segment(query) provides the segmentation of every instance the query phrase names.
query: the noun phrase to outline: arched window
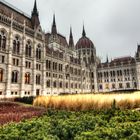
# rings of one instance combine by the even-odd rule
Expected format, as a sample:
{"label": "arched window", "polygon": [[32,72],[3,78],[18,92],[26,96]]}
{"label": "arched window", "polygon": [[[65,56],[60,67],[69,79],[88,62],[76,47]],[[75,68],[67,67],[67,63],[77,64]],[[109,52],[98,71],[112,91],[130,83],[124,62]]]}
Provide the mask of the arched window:
{"label": "arched window", "polygon": [[103,89],[102,85],[99,85],[99,89],[102,90]]}
{"label": "arched window", "polygon": [[60,88],[62,88],[62,82],[60,82],[59,85]]}
{"label": "arched window", "polygon": [[41,46],[39,44],[36,49],[36,57],[37,59],[41,59]]}
{"label": "arched window", "polygon": [[48,80],[47,83],[47,87],[50,87],[50,80]]}
{"label": "arched window", "polygon": [[0,30],[0,50],[1,50],[5,51],[6,49],[6,41],[7,41],[6,37],[6,33],[2,30],[1,32]]}
{"label": "arched window", "polygon": [[3,71],[4,70],[0,69],[0,82],[4,81],[3,80]]}
{"label": "arched window", "polygon": [[127,75],[129,75],[129,69],[127,69]]}
{"label": "arched window", "polygon": [[27,42],[25,50],[25,53],[26,57],[31,57],[32,55],[32,50],[31,43],[32,42],[28,41]]}
{"label": "arched window", "polygon": [[40,85],[41,81],[41,77],[38,73],[38,75],[36,75],[36,84],[39,85]]}
{"label": "arched window", "polygon": [[122,83],[119,83],[119,88],[123,88],[123,87]]}
{"label": "arched window", "polygon": [[122,76],[122,70],[120,70],[120,76]]}
{"label": "arched window", "polygon": [[20,42],[18,40],[17,45],[17,54],[21,53],[20,52]]}
{"label": "arched window", "polygon": [[13,41],[13,53],[16,54],[20,54],[20,40],[19,36],[16,36],[14,40]]}
{"label": "arched window", "polygon": [[137,88],[137,84],[138,83],[134,82],[134,88]]}
{"label": "arched window", "polygon": [[25,73],[25,84],[30,84],[30,73]]}
{"label": "arched window", "polygon": [[16,41],[14,39],[13,44],[13,53],[17,52],[16,51]]}
{"label": "arched window", "polygon": [[130,83],[126,83],[126,88],[130,88]]}
{"label": "arched window", "polygon": [[114,83],[113,85],[112,83],[112,89],[115,89],[116,88]]}
{"label": "arched window", "polygon": [[18,71],[12,71],[12,77],[11,82],[13,83],[17,83],[18,81]]}
{"label": "arched window", "polygon": [[66,87],[67,89],[69,85],[67,84],[69,83],[66,83]]}
{"label": "arched window", "polygon": [[53,82],[53,87],[56,88],[57,86],[56,81]]}
{"label": "arched window", "polygon": [[73,83],[71,83],[71,88],[73,88]]}
{"label": "arched window", "polygon": [[112,77],[113,76],[113,72],[111,70],[110,72],[110,76]]}
{"label": "arched window", "polygon": [[115,71],[113,71],[113,75],[115,78]]}

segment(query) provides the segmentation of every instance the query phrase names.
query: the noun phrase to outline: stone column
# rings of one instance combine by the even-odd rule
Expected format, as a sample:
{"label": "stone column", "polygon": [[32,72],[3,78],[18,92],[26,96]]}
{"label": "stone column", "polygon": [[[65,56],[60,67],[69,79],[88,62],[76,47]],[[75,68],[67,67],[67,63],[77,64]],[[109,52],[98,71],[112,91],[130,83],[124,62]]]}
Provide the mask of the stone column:
{"label": "stone column", "polygon": [[[109,70],[108,71],[108,79],[109,91],[113,90],[112,89],[112,81],[111,80],[112,78]],[[109,65],[108,68],[109,69]]]}
{"label": "stone column", "polygon": [[97,79],[97,71],[96,66],[95,64],[94,71],[94,88],[96,90],[94,90],[96,94],[98,92],[98,88]]}
{"label": "stone column", "polygon": [[63,91],[65,94],[66,86],[66,68],[65,70],[66,64],[66,49],[63,55],[63,69],[62,67],[63,75]]}
{"label": "stone column", "polygon": [[34,37],[33,44],[33,63],[32,67],[33,65],[32,79],[32,84],[33,82],[32,89],[32,96],[36,96],[36,44],[35,39]]}
{"label": "stone column", "polygon": [[45,55],[46,57],[45,43],[43,44],[43,48],[42,55],[43,53],[42,58],[43,62],[42,63],[42,95],[45,95],[46,94],[45,90],[46,86],[46,62]]}
{"label": "stone column", "polygon": [[113,70],[115,71],[115,82],[116,90],[120,89],[119,88],[118,79],[117,74],[117,70]]}
{"label": "stone column", "polygon": [[[102,72],[102,92],[106,91],[105,90],[105,82],[104,71],[100,71]],[[103,70],[103,67],[102,68]]]}
{"label": "stone column", "polygon": [[53,58],[53,52],[51,55],[51,65],[50,69],[51,77],[51,84],[50,82],[51,90],[51,96],[53,92],[53,61],[52,56]]}
{"label": "stone column", "polygon": [[6,74],[7,72],[6,79],[6,97],[10,97],[11,95],[11,80],[12,66],[12,52],[13,38],[13,31],[12,27],[13,21],[13,14],[11,17],[11,25],[8,38],[7,45],[8,52],[7,57],[7,70]]}
{"label": "stone column", "polygon": [[25,93],[25,47],[26,43],[25,32],[25,20],[24,23],[24,31],[22,39],[22,50],[21,55],[22,53],[21,64],[21,87],[20,96],[23,97]]}
{"label": "stone column", "polygon": [[[125,85],[126,87],[125,82],[124,71],[125,70],[121,69],[122,73],[122,77],[123,89],[125,89]],[[122,65],[122,67],[123,67],[123,66]]]}
{"label": "stone column", "polygon": [[83,87],[84,83],[84,78],[83,80],[84,76],[84,69],[82,67],[81,72],[81,90],[82,94],[84,91]]}
{"label": "stone column", "polygon": [[137,83],[137,89],[140,90],[140,62],[136,62],[136,71]]}

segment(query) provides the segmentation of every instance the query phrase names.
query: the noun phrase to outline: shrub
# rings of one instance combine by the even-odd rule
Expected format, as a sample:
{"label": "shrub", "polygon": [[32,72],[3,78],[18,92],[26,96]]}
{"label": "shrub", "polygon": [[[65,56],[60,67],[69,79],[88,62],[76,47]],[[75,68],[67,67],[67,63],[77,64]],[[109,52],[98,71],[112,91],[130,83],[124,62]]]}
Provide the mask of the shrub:
{"label": "shrub", "polygon": [[50,110],[44,115],[42,117],[34,118],[31,120],[25,120],[17,124],[11,124],[6,126],[0,127],[0,140],[14,140],[18,139],[23,140],[74,140],[139,140],[140,138],[140,112],[136,111],[126,110],[125,111],[117,110],[109,109],[111,110],[101,111],[82,111],[76,112],[70,111]]}
{"label": "shrub", "polygon": [[29,97],[18,97],[14,99],[15,102],[19,102],[29,104],[33,104],[33,101],[35,97],[31,96]]}

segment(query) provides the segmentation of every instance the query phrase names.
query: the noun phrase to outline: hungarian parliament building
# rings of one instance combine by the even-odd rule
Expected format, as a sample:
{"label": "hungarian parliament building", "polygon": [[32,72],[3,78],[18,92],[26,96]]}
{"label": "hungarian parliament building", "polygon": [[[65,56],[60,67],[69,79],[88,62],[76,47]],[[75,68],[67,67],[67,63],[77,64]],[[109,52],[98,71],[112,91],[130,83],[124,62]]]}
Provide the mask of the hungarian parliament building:
{"label": "hungarian parliament building", "polygon": [[132,90],[140,90],[140,45],[137,46],[136,54],[132,58],[131,56],[112,59],[111,61],[107,60],[103,63],[97,55],[96,53],[96,49],[93,43],[87,36],[84,27],[82,33],[81,37],[76,44],[74,43],[72,29],[70,28],[69,40],[67,42],[66,37],[57,32],[57,28],[54,14],[52,23],[51,32],[47,33],[43,31],[40,24],[39,15],[36,2],[35,0],[31,16],[26,15],[25,13],[19,10],[4,0],[0,0],[0,98],[5,97],[15,97],[32,96],[45,95],[43,96],[52,95],[65,94],[88,93],[109,92],[113,91]]}

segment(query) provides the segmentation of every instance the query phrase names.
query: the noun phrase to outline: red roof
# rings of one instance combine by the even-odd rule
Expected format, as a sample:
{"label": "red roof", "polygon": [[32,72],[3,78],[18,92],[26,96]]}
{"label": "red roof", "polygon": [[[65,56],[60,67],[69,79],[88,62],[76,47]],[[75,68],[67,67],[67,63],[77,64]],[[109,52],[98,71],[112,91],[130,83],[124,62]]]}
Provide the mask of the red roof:
{"label": "red roof", "polygon": [[131,61],[133,58],[134,60],[134,58],[130,56],[125,56],[127,57],[122,57],[116,58],[110,62],[121,62],[124,61],[122,62],[127,61]]}
{"label": "red roof", "polygon": [[86,36],[82,36],[84,37],[80,38],[76,45],[76,49],[83,48],[89,48],[94,47],[94,45],[92,41],[88,38]]}
{"label": "red roof", "polygon": [[103,66],[103,68],[108,67],[121,66],[121,63],[123,65],[134,64],[135,63],[135,59],[133,57],[129,56],[125,57],[122,57],[113,59],[111,62],[107,63],[108,62],[104,63],[100,63],[98,66],[98,68],[102,68]]}

